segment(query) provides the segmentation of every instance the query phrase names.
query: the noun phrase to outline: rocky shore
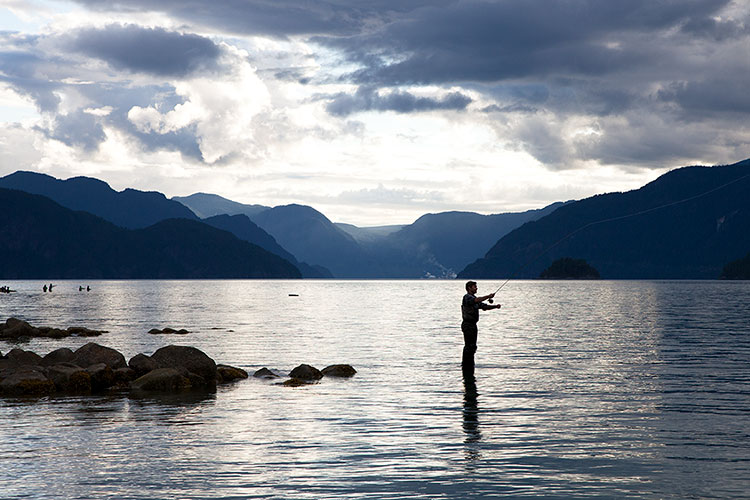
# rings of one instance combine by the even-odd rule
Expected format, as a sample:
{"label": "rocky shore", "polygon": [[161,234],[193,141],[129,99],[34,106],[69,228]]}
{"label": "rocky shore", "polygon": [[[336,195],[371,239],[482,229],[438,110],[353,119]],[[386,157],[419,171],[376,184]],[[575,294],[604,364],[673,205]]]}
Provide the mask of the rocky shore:
{"label": "rocky shore", "polygon": [[247,372],[239,368],[217,363],[203,352],[194,347],[170,345],[159,349],[150,356],[143,354],[136,355],[127,362],[124,356],[114,349],[94,343],[89,343],[74,351],[66,347],[55,350],[42,357],[31,351],[15,348],[0,358],[0,396],[44,396],[58,393],[67,394],[88,394],[106,391],[147,391],[170,392],[194,389],[211,390],[218,385],[248,378]]}
{"label": "rocky shore", "polygon": [[[214,390],[218,384],[224,384],[248,378],[248,373],[240,368],[218,363],[195,347],[171,345],[159,349],[151,355],[137,354],[127,361],[123,354],[114,349],[90,342],[74,351],[65,347],[57,349],[43,356],[20,348],[14,348],[4,355],[0,352],[0,396],[43,396],[55,394],[89,394],[107,391],[154,392],[172,392],[188,390]],[[264,368],[255,372],[254,377],[262,379],[278,379],[289,377],[279,385],[295,387],[318,383],[323,377],[351,377],[358,372],[352,367],[344,364],[331,365],[321,370],[307,364],[301,364],[285,375]],[[69,336],[98,336],[107,331],[76,327],[62,329],[47,327],[35,327],[24,321],[10,317],[4,324],[0,322],[0,340],[16,341],[23,338],[36,337],[61,338]],[[165,328],[151,330],[148,334],[171,334],[184,335],[189,331]]]}

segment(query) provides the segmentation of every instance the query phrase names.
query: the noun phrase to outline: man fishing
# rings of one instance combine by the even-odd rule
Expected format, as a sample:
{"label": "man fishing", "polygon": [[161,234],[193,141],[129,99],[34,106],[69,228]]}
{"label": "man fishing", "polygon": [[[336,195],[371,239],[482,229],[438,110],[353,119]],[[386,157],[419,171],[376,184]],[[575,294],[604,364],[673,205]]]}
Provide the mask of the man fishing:
{"label": "man fishing", "polygon": [[477,349],[477,340],[478,332],[477,323],[479,319],[479,309],[485,310],[498,309],[502,306],[499,304],[495,305],[485,304],[484,301],[492,301],[495,295],[495,292],[485,296],[477,297],[478,287],[476,281],[468,281],[465,286],[467,292],[463,297],[461,309],[462,311],[462,321],[461,328],[463,333],[465,345],[463,349],[462,366],[463,371],[474,371],[474,354]]}

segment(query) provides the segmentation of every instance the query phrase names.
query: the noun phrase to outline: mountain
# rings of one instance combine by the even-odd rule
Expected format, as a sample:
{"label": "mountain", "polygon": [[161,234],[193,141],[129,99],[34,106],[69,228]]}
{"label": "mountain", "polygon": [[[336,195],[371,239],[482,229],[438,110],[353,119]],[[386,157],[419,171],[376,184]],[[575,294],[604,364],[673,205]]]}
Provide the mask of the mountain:
{"label": "mountain", "polygon": [[189,196],[183,197],[172,197],[172,200],[176,201],[187,207],[199,217],[203,219],[218,215],[234,215],[243,214],[251,218],[261,212],[269,209],[270,207],[255,204],[251,205],[244,204],[230,200],[214,194],[200,193],[196,193]]}
{"label": "mountain", "polygon": [[244,214],[232,215],[223,214],[203,219],[203,222],[213,227],[227,231],[233,234],[240,239],[254,244],[266,250],[287,260],[296,266],[301,272],[303,277],[308,278],[332,278],[330,271],[319,266],[315,266],[302,262],[298,262],[296,258],[289,252],[279,245],[274,238],[265,231],[259,227]]}
{"label": "mountain", "polygon": [[454,277],[456,273],[469,263],[483,255],[499,238],[528,221],[535,220],[551,213],[564,204],[559,202],[544,208],[518,213],[509,213],[486,215],[469,212],[446,212],[424,215],[412,224],[388,235],[379,242],[381,248],[377,251],[381,253],[385,252],[384,247],[388,247],[394,252],[417,257],[422,263],[423,273],[411,277],[421,277],[426,272],[439,277]]}
{"label": "mountain", "polygon": [[0,206],[13,208],[0,211],[0,277],[7,279],[54,279],[77,278],[133,279],[258,278],[300,278],[300,273],[291,263],[256,246],[237,238],[228,232],[219,230],[197,221],[185,219],[168,219],[144,229],[130,230],[122,228],[89,213],[70,210],[45,197],[14,190],[0,188]]}
{"label": "mountain", "polygon": [[335,225],[321,213],[308,206],[293,204],[271,208],[251,217],[256,224],[273,236],[280,245],[292,253],[298,260],[326,267],[336,278],[372,277],[368,274],[368,264],[369,258],[353,237]]}
{"label": "mountain", "polygon": [[599,195],[565,205],[547,216],[524,225],[503,237],[480,259],[469,265],[458,275],[462,278],[534,278],[554,260],[564,257],[583,259],[598,270],[604,279],[715,279],[719,276],[724,265],[747,254],[750,245],[750,159],[733,165],[710,167],[686,167],[674,170],[637,190]]}
{"label": "mountain", "polygon": [[47,175],[32,172],[18,171],[0,179],[0,188],[14,189],[47,197],[72,210],[79,210],[91,213],[124,228],[134,229],[147,227],[162,220],[172,218],[181,218],[197,220],[196,215],[185,206],[175,201],[169,200],[162,194],[157,192],[146,192],[130,189],[118,193],[103,181],[86,177],[76,177],[65,180],[60,180]]}

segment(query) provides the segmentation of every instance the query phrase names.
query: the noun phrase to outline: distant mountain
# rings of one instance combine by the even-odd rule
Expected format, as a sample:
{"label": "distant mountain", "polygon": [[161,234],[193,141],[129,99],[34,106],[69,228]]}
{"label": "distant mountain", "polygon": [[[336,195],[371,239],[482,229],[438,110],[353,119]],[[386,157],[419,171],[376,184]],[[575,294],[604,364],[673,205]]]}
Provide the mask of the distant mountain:
{"label": "distant mountain", "polygon": [[306,263],[301,263],[289,252],[279,245],[273,237],[254,223],[245,214],[233,215],[228,215],[224,214],[203,219],[203,222],[213,227],[227,231],[241,239],[257,245],[266,250],[287,260],[296,266],[302,272],[302,276],[306,278],[331,278],[332,274],[328,270],[318,266],[313,266]]}
{"label": "distant mountain", "polygon": [[336,278],[371,277],[368,273],[368,257],[353,237],[335,225],[321,213],[308,206],[292,204],[271,208],[251,217],[256,224],[273,236],[280,245],[289,251],[300,261],[326,267]]}
{"label": "distant mountain", "polygon": [[189,209],[176,201],[168,200],[163,194],[156,192],[146,192],[130,189],[118,193],[103,181],[86,177],[76,177],[66,180],[59,180],[48,175],[31,172],[19,171],[0,179],[0,188],[14,189],[47,197],[72,210],[82,210],[98,216],[121,227],[132,229],[147,227],[165,219],[178,218],[197,220],[197,216]]}
{"label": "distant mountain", "polygon": [[712,167],[686,167],[674,170],[639,189],[630,192],[604,194],[567,204],[546,217],[527,223],[499,240],[484,257],[469,265],[458,275],[462,278],[534,278],[553,261],[562,257],[583,259],[598,270],[603,278],[617,279],[718,278],[724,265],[745,255],[750,248],[750,159],[733,165]]}
{"label": "distant mountain", "polygon": [[231,215],[243,214],[251,218],[259,213],[269,209],[270,207],[255,204],[251,205],[239,203],[214,194],[200,193],[196,193],[185,197],[172,197],[172,200],[179,202],[190,209],[199,217],[205,219],[213,216],[226,214]]}
{"label": "distant mountain", "polygon": [[391,253],[393,260],[400,253],[402,261],[407,254],[421,262],[421,273],[408,277],[423,277],[427,274],[438,277],[455,277],[455,274],[469,263],[483,255],[499,238],[528,221],[535,220],[551,213],[564,204],[559,202],[544,208],[518,213],[509,213],[486,215],[469,212],[446,212],[424,215],[412,224],[390,234],[378,241],[371,242],[368,249],[381,254]]}
{"label": "distant mountain", "polygon": [[740,280],[750,280],[750,252],[747,255],[740,259],[730,262],[723,268],[721,276],[722,279]]}
{"label": "distant mountain", "polygon": [[359,227],[351,224],[343,223],[334,223],[334,225],[338,227],[350,235],[359,243],[366,244],[381,240],[385,237],[393,233],[402,229],[408,225],[403,224],[399,225],[372,226],[370,227]]}
{"label": "distant mountain", "polygon": [[144,229],[134,230],[124,229],[89,213],[70,210],[45,197],[14,190],[0,188],[0,206],[13,207],[13,210],[0,210],[0,277],[8,279],[119,278],[123,279],[146,278],[298,278],[301,274],[291,263],[256,246],[237,238],[228,232],[219,230],[197,221],[185,219],[168,219]]}

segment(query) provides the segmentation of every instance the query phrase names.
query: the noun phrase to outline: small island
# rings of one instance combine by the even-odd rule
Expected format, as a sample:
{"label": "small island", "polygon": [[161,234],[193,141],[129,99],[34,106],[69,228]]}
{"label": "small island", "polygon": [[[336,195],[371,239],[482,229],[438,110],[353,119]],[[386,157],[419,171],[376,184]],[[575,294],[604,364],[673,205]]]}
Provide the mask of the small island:
{"label": "small island", "polygon": [[600,279],[600,274],[596,269],[588,264],[584,259],[575,259],[568,257],[555,260],[548,268],[541,272],[539,277],[542,279]]}
{"label": "small island", "polygon": [[723,269],[720,279],[741,280],[750,280],[750,252],[745,257],[728,263]]}

